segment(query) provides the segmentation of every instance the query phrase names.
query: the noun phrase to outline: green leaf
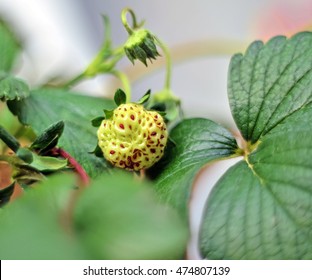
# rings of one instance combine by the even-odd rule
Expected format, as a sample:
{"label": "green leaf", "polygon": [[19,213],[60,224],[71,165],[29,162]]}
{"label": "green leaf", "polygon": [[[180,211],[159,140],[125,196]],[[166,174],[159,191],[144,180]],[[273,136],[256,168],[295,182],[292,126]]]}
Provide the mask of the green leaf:
{"label": "green leaf", "polygon": [[15,100],[20,100],[26,98],[29,94],[29,88],[27,84],[23,81],[8,74],[3,72],[0,72],[0,100],[2,101]]}
{"label": "green leaf", "polygon": [[143,104],[147,102],[148,102],[149,99],[151,95],[151,90],[148,90],[144,95],[137,103],[139,104]]}
{"label": "green leaf", "polygon": [[256,143],[259,138],[266,134],[283,120],[304,106],[312,101],[312,32],[301,32],[289,39],[279,36],[272,38],[265,46],[262,42],[257,41],[250,45],[244,56],[240,54],[233,56],[230,64],[228,89],[231,109],[236,123],[244,138],[252,143]]}
{"label": "green leaf", "polygon": [[312,147],[311,143],[312,135],[312,106],[310,105],[299,110],[281,122],[263,137],[253,152],[247,157],[247,161],[238,164],[229,170],[220,180],[214,188],[208,199],[203,220],[200,242],[201,251],[204,257],[211,259],[312,259],[312,251]]}
{"label": "green leaf", "polygon": [[187,226],[172,209],[158,203],[150,185],[145,182],[141,183],[126,173],[121,173],[116,176],[105,176],[98,178],[96,182],[79,197],[73,214],[76,232],[79,237],[92,256],[96,259],[171,259],[182,258],[186,247],[188,232]]}
{"label": "green leaf", "polygon": [[64,128],[64,123],[62,120],[51,125],[40,134],[35,140],[32,144],[30,148],[32,149],[47,150],[51,149],[56,146],[59,139],[63,132]]}
{"label": "green leaf", "polygon": [[170,136],[177,145],[168,145],[165,154],[164,158],[149,171],[152,178],[156,180],[156,187],[159,194],[162,199],[172,205],[178,210],[180,214],[186,218],[188,214],[188,204],[191,194],[192,185],[196,175],[205,164],[217,159],[223,159],[232,156],[237,148],[236,142],[232,135],[224,128],[209,120],[205,119],[188,119],[178,124],[171,132]]}
{"label": "green leaf", "polygon": [[42,172],[47,172],[54,171],[66,168],[67,164],[67,160],[65,159],[60,159],[52,157],[45,156],[41,156],[34,154],[33,155],[33,160],[30,166]]}
{"label": "green leaf", "polygon": [[117,106],[122,105],[120,104],[125,104],[126,102],[126,97],[127,99],[125,92],[123,90],[119,89],[115,92],[114,99],[114,100]]}
{"label": "green leaf", "polygon": [[22,197],[14,201],[5,207],[0,213],[0,259],[49,259],[86,259],[88,256],[81,247],[76,237],[71,233],[70,226],[71,222],[68,210],[72,202],[71,200],[75,178],[71,176],[59,175],[60,176],[51,177],[36,187],[24,193]]}
{"label": "green leaf", "polygon": [[171,259],[183,257],[187,242],[188,232],[186,224],[181,221],[176,212],[166,206],[159,204],[151,187],[145,182],[139,182],[129,175],[121,172],[118,176],[103,176],[95,180],[91,187],[79,191],[75,190],[75,178],[66,174],[51,176],[41,183],[30,189],[19,198],[7,205],[0,213],[0,259],[6,259],[128,259]]}
{"label": "green leaf", "polygon": [[12,195],[14,191],[15,182],[13,182],[13,183],[5,188],[1,189],[0,190],[0,207],[2,207],[7,203],[9,202],[10,198]]}
{"label": "green leaf", "polygon": [[0,21],[0,71],[3,71],[8,72],[12,70],[16,57],[20,50],[20,45],[18,41],[13,33],[7,25],[2,21]]}
{"label": "green leaf", "polygon": [[48,126],[60,121],[64,121],[65,127],[61,138],[59,139],[58,146],[65,150],[80,163],[91,177],[95,177],[100,174],[112,171],[111,166],[102,158],[96,157],[90,153],[97,144],[96,128],[91,127],[90,120],[100,115],[104,108],[113,108],[114,105],[112,100],[74,94],[63,89],[49,89],[39,89],[31,92],[31,95],[26,99],[19,102],[9,103],[10,108],[19,118],[22,123],[30,125],[39,136]]}

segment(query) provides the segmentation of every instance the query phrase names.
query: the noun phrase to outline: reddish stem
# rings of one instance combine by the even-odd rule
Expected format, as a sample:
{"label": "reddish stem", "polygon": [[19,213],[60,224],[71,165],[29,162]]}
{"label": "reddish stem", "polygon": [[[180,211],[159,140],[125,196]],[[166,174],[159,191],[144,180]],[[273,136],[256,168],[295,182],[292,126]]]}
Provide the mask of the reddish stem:
{"label": "reddish stem", "polygon": [[68,160],[69,163],[74,169],[79,176],[84,186],[86,186],[89,184],[90,180],[88,175],[81,165],[68,153],[64,150],[60,148],[53,148],[52,152]]}

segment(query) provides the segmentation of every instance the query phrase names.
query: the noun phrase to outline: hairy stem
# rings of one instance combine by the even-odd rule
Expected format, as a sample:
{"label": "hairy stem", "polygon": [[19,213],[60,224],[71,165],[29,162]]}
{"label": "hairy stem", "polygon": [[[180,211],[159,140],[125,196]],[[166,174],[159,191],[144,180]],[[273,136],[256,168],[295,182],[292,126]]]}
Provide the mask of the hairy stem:
{"label": "hairy stem", "polygon": [[160,39],[155,36],[155,38],[159,46],[162,50],[164,53],[166,60],[166,75],[164,87],[165,89],[170,90],[171,84],[171,79],[172,67],[172,63],[170,53],[168,48]]}
{"label": "hairy stem", "polygon": [[54,148],[52,152],[58,155],[59,155],[68,160],[69,163],[74,169],[79,176],[84,186],[86,186],[89,184],[90,180],[88,175],[81,165],[67,152],[64,150],[60,148]]}

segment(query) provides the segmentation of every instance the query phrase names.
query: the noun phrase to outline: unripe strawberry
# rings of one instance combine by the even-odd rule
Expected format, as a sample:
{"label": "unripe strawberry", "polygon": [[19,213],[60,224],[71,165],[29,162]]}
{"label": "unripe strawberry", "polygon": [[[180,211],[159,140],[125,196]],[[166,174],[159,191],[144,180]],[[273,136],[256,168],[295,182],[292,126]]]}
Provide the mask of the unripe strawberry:
{"label": "unripe strawberry", "polygon": [[137,171],[143,169],[149,168],[160,159],[163,155],[168,136],[168,135],[165,123],[161,115],[154,111],[147,111],[142,105],[132,103],[122,104],[113,111],[113,114],[110,119],[104,119],[101,124],[97,133],[99,142],[97,143],[103,152],[105,158],[115,166],[129,170]]}

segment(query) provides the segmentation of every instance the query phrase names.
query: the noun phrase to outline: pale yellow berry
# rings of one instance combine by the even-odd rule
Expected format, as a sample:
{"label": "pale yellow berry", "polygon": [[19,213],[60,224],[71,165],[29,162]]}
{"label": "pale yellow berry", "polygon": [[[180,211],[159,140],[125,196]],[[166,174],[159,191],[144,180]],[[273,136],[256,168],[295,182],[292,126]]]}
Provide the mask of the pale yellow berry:
{"label": "pale yellow berry", "polygon": [[126,104],[122,104],[115,109],[111,118],[103,120],[97,132],[99,142],[97,143],[103,152],[105,158],[115,166],[129,170],[137,171],[143,169],[149,168],[163,156],[168,137],[168,134],[165,123],[161,115],[154,111],[147,111],[142,105],[131,103]]}

